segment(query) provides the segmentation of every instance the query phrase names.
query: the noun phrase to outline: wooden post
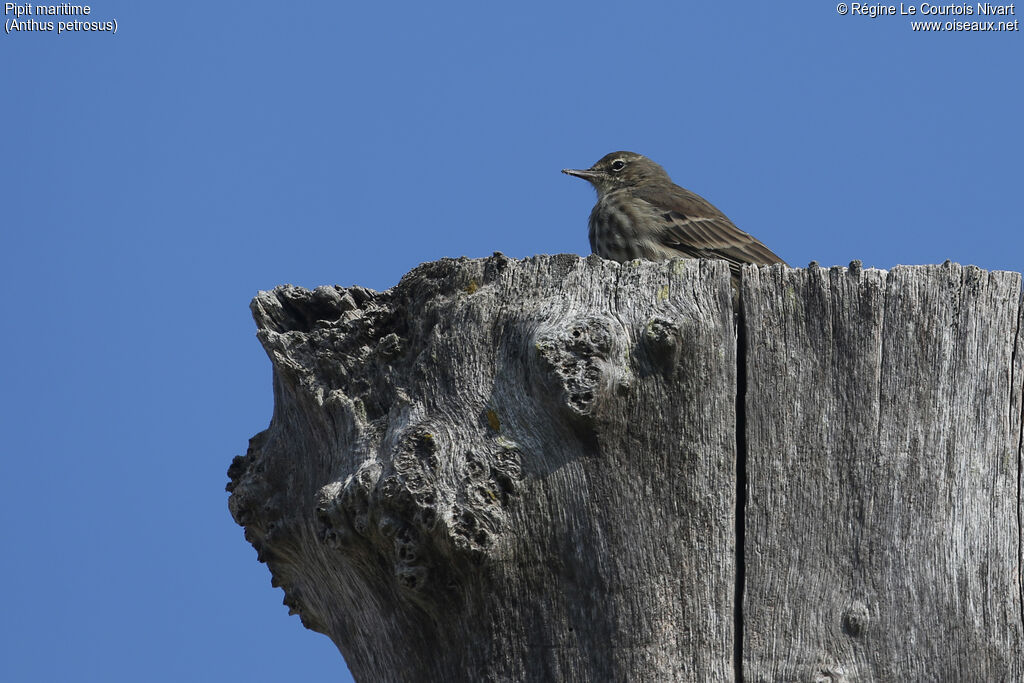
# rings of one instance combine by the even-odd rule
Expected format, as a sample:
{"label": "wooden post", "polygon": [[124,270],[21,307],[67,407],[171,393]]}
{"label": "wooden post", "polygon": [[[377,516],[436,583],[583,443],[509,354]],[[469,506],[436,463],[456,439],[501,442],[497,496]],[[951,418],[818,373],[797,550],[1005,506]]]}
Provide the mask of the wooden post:
{"label": "wooden post", "polygon": [[1018,273],[992,272],[947,263],[941,266],[897,267],[890,271],[833,268],[779,271],[747,270],[743,291],[746,338],[746,480],[743,626],[745,679],[755,681],[838,680],[1005,681],[1024,679],[1020,569],[1021,357],[1021,281]]}
{"label": "wooden post", "polygon": [[949,265],[891,270],[748,268],[742,290],[743,312],[734,317],[729,272],[724,262],[617,263],[565,255],[516,260],[497,256],[424,263],[386,293],[356,287],[278,288],[252,301],[260,338],[274,366],[275,411],[270,425],[230,468],[230,509],[305,625],[333,638],[358,681],[567,681],[1013,679],[1022,677],[1020,498],[1022,349],[1020,276]]}

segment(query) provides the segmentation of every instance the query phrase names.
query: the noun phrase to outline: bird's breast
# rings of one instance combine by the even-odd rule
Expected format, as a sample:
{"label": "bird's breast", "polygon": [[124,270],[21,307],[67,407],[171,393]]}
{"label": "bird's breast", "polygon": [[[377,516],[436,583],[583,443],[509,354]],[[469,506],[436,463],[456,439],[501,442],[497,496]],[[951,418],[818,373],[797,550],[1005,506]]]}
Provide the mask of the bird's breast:
{"label": "bird's breast", "polygon": [[637,257],[632,255],[633,218],[627,204],[627,198],[620,193],[611,193],[600,198],[593,208],[589,221],[589,237],[592,251],[601,257],[622,262]]}
{"label": "bird's breast", "polygon": [[649,204],[643,200],[635,198],[629,191],[618,191],[601,196],[591,212],[589,223],[589,235],[592,251],[601,257],[622,262],[639,258],[650,260],[662,260],[668,257],[659,246],[656,237],[658,228]]}

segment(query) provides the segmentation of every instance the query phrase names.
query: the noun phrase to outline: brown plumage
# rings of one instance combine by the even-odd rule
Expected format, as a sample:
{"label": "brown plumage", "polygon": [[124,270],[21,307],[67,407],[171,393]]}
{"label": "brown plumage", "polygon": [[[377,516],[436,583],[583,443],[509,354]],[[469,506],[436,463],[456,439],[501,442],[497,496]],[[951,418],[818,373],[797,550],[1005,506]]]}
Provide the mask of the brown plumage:
{"label": "brown plumage", "polygon": [[589,235],[592,251],[602,257],[622,262],[636,258],[659,261],[683,257],[727,260],[735,283],[739,280],[740,267],[744,264],[786,263],[758,240],[735,226],[724,214],[700,196],[675,184],[662,167],[644,156],[631,152],[621,151],[608,154],[587,170],[563,169],[564,173],[585,179],[595,187],[599,196],[589,218]]}

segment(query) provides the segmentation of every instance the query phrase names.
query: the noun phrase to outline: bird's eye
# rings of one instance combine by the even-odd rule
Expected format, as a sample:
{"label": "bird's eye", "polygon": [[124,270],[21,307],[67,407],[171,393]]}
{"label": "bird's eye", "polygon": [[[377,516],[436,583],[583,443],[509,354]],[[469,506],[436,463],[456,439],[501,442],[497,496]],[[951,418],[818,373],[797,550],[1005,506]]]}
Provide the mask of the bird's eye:
{"label": "bird's eye", "polygon": [[625,161],[621,159],[617,159],[611,163],[611,167],[610,167],[612,171],[621,171],[626,165]]}

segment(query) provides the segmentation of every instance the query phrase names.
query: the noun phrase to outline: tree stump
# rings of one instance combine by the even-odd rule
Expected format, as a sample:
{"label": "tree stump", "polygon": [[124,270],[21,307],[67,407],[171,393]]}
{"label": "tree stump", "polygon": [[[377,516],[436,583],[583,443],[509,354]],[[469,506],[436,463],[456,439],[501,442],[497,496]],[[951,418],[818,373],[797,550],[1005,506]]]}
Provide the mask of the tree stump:
{"label": "tree stump", "polygon": [[497,254],[489,259],[444,260],[419,266],[386,293],[356,287],[278,288],[255,298],[251,307],[274,371],[274,418],[230,468],[229,508],[304,625],[333,639],[358,681],[1010,680],[1022,678],[1020,462],[1024,358],[1020,275],[950,265],[891,269],[746,267],[737,316],[727,264],[718,261],[614,262],[562,254],[516,261]]}

